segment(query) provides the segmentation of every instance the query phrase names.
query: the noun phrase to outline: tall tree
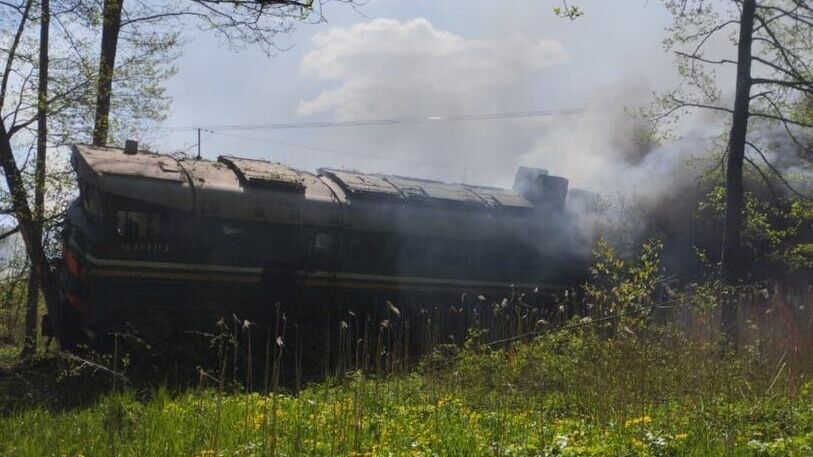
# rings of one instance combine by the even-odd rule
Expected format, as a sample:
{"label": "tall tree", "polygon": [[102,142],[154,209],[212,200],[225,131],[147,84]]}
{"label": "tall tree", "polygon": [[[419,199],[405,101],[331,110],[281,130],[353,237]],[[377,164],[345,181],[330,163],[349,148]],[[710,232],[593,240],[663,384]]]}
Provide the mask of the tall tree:
{"label": "tall tree", "polygon": [[121,27],[123,0],[104,0],[103,5],[102,18],[103,22],[99,63],[95,117],[93,133],[93,144],[99,146],[106,145],[109,129],[109,117],[111,105],[113,78],[119,35]]}
{"label": "tall tree", "polygon": [[[112,111],[116,94],[115,84],[118,78],[119,67],[116,62],[123,30],[136,29],[130,38],[136,38],[128,45],[138,48],[145,43],[138,40],[144,29],[160,27],[161,23],[169,21],[178,29],[188,25],[196,25],[206,31],[211,31],[234,47],[257,45],[267,53],[272,54],[282,50],[276,43],[275,39],[279,34],[291,32],[297,23],[316,16],[317,22],[322,20],[322,3],[330,0],[188,0],[163,4],[153,4],[131,0],[103,0],[102,29],[93,133],[93,145],[104,145],[109,141]],[[356,0],[336,0],[341,3],[352,3]]]}
{"label": "tall tree", "polygon": [[[667,115],[699,108],[726,114],[730,124],[725,166],[726,195],[725,225],[721,261],[721,276],[727,286],[735,286],[747,279],[747,265],[742,255],[743,205],[744,198],[743,169],[745,162],[755,168],[761,176],[772,176],[788,188],[793,195],[802,196],[771,161],[771,152],[758,133],[767,129],[782,132],[796,147],[799,153],[810,154],[809,146],[798,140],[805,130],[813,128],[810,120],[799,116],[795,108],[813,93],[813,74],[810,64],[813,59],[813,5],[806,0],[728,0],[724,2],[713,2],[706,0],[665,0],[674,17],[673,34],[666,42],[668,48],[674,50],[678,60],[678,69],[685,78],[684,86],[663,98]],[[736,336],[737,301],[731,295],[722,301],[722,328],[733,342]],[[725,73],[734,68],[735,88],[730,105],[716,86],[720,79],[716,71]],[[734,42],[734,52],[727,51],[725,45]]]}
{"label": "tall tree", "polygon": [[[35,178],[34,216],[37,232],[37,238],[42,239],[45,197],[46,158],[48,138],[47,126],[48,112],[48,87],[49,51],[50,17],[50,0],[40,0],[40,25],[38,66],[37,109],[37,126]],[[36,349],[37,337],[38,308],[40,291],[38,279],[33,273],[33,268],[29,272],[27,295],[26,314],[24,328],[24,341],[22,355],[27,356],[34,353]]]}
{"label": "tall tree", "polygon": [[[19,58],[20,46],[32,13],[32,0],[27,0],[24,5],[16,8],[19,15],[17,26],[8,49],[5,53],[5,64],[0,89],[0,165],[4,173],[12,208],[30,260],[31,277],[41,286],[48,304],[55,307],[57,299],[57,288],[55,279],[49,268],[41,237],[40,225],[30,206],[24,178],[16,161],[11,140],[13,136],[27,125],[33,123],[34,119],[17,123],[18,116],[23,110],[24,96],[20,94],[16,106],[9,115],[4,116],[3,110],[8,99],[10,84],[13,84],[12,77],[15,71],[15,59]],[[27,81],[25,76],[19,84],[23,91]],[[10,128],[6,126],[6,117],[12,118]]]}
{"label": "tall tree", "polygon": [[[756,0],[743,0],[740,18],[737,59],[736,84],[730,133],[728,143],[728,158],[726,168],[726,207],[721,266],[722,280],[728,284],[735,284],[743,277],[741,256],[742,248],[743,204],[744,197],[743,178],[743,167],[748,130],[749,110],[752,83],[751,78],[753,30]],[[722,304],[722,321],[726,334],[733,335],[736,328],[737,302],[734,297],[726,297]]]}
{"label": "tall tree", "polygon": [[[52,311],[58,310],[57,281],[49,264],[46,243],[48,233],[55,225],[46,211],[59,211],[63,201],[48,201],[45,191],[55,183],[60,187],[51,197],[66,198],[62,184],[66,175],[57,170],[50,176],[46,169],[48,147],[78,140],[76,131],[81,131],[84,112],[94,104],[89,101],[95,79],[94,72],[85,71],[87,61],[82,42],[76,37],[89,35],[79,13],[84,3],[74,1],[22,0],[19,4],[0,2],[0,25],[14,33],[1,36],[0,63],[3,73],[0,82],[0,164],[5,180],[5,186],[0,195],[9,208],[0,212],[14,218],[17,226],[6,233],[21,233],[29,260],[30,270],[29,292],[24,329],[24,355],[30,354],[36,347],[38,288],[42,290],[47,307]],[[53,22],[59,23],[62,34],[55,43],[50,30]],[[36,150],[36,160],[27,160],[32,150]],[[56,125],[56,135],[52,135],[49,128]],[[54,49],[58,49],[56,60],[51,57]],[[146,99],[156,92],[148,91]]]}

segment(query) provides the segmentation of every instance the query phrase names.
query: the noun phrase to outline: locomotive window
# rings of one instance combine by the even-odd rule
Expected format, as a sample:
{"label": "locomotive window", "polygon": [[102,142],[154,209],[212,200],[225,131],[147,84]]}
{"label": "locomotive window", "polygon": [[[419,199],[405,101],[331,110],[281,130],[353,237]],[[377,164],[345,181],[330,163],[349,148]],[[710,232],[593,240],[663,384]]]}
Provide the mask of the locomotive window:
{"label": "locomotive window", "polygon": [[129,240],[143,240],[155,238],[159,234],[160,220],[160,216],[157,214],[127,211],[117,211],[116,229],[118,235]]}
{"label": "locomotive window", "polygon": [[386,245],[386,236],[377,234],[357,234],[351,238],[349,245],[349,252],[352,257],[365,260],[377,260],[382,258]]}
{"label": "locomotive window", "polygon": [[333,237],[329,234],[320,232],[315,235],[313,244],[314,250],[319,251],[327,251],[331,249],[333,245]]}
{"label": "locomotive window", "polygon": [[101,220],[102,216],[102,212],[101,197],[98,191],[94,187],[84,184],[81,188],[81,198],[82,206],[85,212],[97,220]]}

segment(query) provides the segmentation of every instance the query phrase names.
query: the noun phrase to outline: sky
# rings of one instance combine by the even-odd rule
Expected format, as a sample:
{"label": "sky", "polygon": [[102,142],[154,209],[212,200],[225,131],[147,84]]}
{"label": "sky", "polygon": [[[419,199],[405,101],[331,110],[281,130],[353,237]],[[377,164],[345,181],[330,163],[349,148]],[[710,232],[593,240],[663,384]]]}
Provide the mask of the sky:
{"label": "sky", "polygon": [[188,32],[176,75],[167,85],[172,101],[170,114],[151,142],[161,151],[195,150],[195,131],[171,127],[252,124],[396,118],[421,118],[538,110],[585,109],[583,114],[528,118],[355,127],[202,132],[201,148],[206,159],[225,154],[273,160],[311,171],[324,167],[339,167],[452,181],[510,187],[517,165],[535,166],[569,178],[573,186],[601,191],[621,174],[641,172],[617,163],[627,143],[618,140],[626,130],[625,109],[651,102],[653,95],[675,86],[677,79],[672,58],[661,46],[671,17],[658,0],[582,0],[577,3],[586,13],[575,21],[559,18],[552,12],[559,0],[515,0],[509,3],[477,0],[371,0],[357,10],[334,2],[324,9],[324,23],[300,25],[294,33],[279,38],[278,45],[291,48],[271,57],[251,47],[235,52],[209,33]]}

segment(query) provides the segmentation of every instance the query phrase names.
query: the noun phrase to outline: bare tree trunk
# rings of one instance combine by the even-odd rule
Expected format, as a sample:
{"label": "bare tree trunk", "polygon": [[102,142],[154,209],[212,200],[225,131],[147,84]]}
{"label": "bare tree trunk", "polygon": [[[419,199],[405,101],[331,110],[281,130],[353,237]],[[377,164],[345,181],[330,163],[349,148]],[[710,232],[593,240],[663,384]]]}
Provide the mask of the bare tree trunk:
{"label": "bare tree trunk", "polygon": [[[37,119],[37,150],[35,176],[34,222],[38,239],[42,241],[42,229],[44,210],[45,170],[47,146],[48,79],[49,61],[49,39],[50,9],[49,0],[40,0],[41,12],[39,54],[38,96]],[[39,295],[40,291],[38,281],[33,268],[30,268],[28,282],[26,312],[24,328],[24,342],[21,356],[25,357],[34,354],[36,350]]]}
{"label": "bare tree trunk", "polygon": [[[728,148],[728,155],[726,175],[726,202],[725,223],[722,254],[722,278],[726,286],[736,285],[741,280],[744,269],[742,254],[741,238],[743,223],[744,192],[743,183],[743,170],[749,115],[749,108],[751,85],[752,40],[756,0],[743,0],[739,36],[735,100],[733,117]],[[726,295],[722,304],[722,326],[729,343],[736,343],[738,305],[736,297]]]}
{"label": "bare tree trunk", "polygon": [[22,351],[20,357],[26,358],[35,354],[37,343],[37,333],[38,303],[40,291],[39,283],[34,273],[34,268],[29,268],[27,283],[27,292],[26,309],[24,327],[24,338]]}
{"label": "bare tree trunk", "polygon": [[55,276],[50,270],[40,234],[39,226],[32,213],[30,208],[22,175],[16,163],[6,127],[4,122],[0,118],[0,162],[12,202],[12,208],[22,235],[31,267],[31,272],[37,280],[44,294],[45,301],[49,311],[57,311],[58,301],[58,290]]}
{"label": "bare tree trunk", "polygon": [[97,98],[93,137],[93,144],[97,146],[105,146],[109,133],[109,117],[111,105],[112,86],[118,40],[121,24],[123,0],[104,0],[102,34],[97,92]]}
{"label": "bare tree trunk", "polygon": [[[23,238],[29,260],[31,270],[44,293],[45,300],[49,311],[57,312],[58,307],[58,290],[55,276],[50,270],[43,246],[38,225],[32,214],[28,201],[28,196],[22,176],[15,159],[11,142],[11,138],[5,124],[4,119],[0,116],[0,166],[3,172],[11,201],[13,213],[17,220],[19,231]],[[26,5],[16,33],[11,45],[6,54],[6,66],[0,86],[0,108],[2,108],[6,93],[8,76],[26,23],[29,18],[30,9],[33,2],[29,0]]]}

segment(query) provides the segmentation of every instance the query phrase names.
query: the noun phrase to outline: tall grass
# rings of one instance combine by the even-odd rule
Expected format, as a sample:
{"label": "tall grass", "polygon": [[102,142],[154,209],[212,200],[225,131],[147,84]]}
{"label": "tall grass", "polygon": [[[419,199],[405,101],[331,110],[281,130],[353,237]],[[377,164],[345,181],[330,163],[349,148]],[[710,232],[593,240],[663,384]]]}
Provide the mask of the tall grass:
{"label": "tall grass", "polygon": [[[561,328],[538,329],[538,335],[495,344],[486,326],[471,326],[464,344],[438,344],[430,354],[407,370],[405,334],[381,325],[335,339],[349,357],[329,364],[330,377],[296,392],[279,384],[287,341],[276,341],[270,332],[267,338],[268,370],[262,391],[249,392],[223,380],[235,375],[223,366],[197,388],[173,395],[166,388],[150,391],[147,400],[130,388],[111,393],[90,406],[60,412],[44,407],[24,407],[0,417],[0,456],[112,456],[177,455],[195,456],[328,455],[619,455],[661,456],[682,455],[813,455],[813,385],[809,360],[802,354],[811,340],[799,329],[786,345],[776,338],[787,333],[781,307],[789,306],[787,299],[754,295],[771,307],[747,305],[762,317],[743,315],[743,345],[737,353],[724,353],[714,334],[713,315],[676,306],[659,311],[673,314],[667,319],[634,314],[593,324],[582,315],[570,318]],[[374,350],[357,347],[356,333],[372,335]],[[515,311],[501,302],[494,306],[513,316]],[[807,322],[794,320],[798,328]]]}
{"label": "tall grass", "polygon": [[[813,313],[807,288],[750,287],[737,291],[742,311],[736,352],[718,334],[718,286],[713,280],[678,291],[670,289],[661,277],[655,249],[644,250],[639,260],[618,262],[609,253],[584,294],[571,292],[539,301],[531,294],[514,293],[491,300],[478,296],[465,297],[456,307],[408,309],[391,302],[373,315],[362,315],[349,311],[335,317],[316,342],[279,312],[274,326],[265,330],[235,318],[222,323],[220,333],[212,336],[213,363],[199,367],[199,380],[191,390],[141,389],[119,382],[94,402],[69,408],[61,401],[16,401],[6,394],[0,421],[0,456],[260,456],[321,455],[680,456],[813,456]],[[308,383],[313,347],[319,348],[321,381]],[[134,366],[118,363],[119,353],[102,364],[133,375]],[[82,372],[64,377],[75,387]]]}

